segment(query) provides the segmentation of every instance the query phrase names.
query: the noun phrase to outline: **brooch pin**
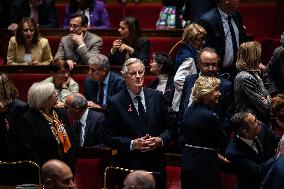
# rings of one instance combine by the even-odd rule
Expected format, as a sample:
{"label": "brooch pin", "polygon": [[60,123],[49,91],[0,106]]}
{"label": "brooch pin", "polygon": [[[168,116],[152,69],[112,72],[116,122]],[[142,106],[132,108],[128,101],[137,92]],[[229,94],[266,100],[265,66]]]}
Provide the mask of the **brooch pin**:
{"label": "brooch pin", "polygon": [[128,112],[132,112],[131,103],[130,105],[129,103]]}

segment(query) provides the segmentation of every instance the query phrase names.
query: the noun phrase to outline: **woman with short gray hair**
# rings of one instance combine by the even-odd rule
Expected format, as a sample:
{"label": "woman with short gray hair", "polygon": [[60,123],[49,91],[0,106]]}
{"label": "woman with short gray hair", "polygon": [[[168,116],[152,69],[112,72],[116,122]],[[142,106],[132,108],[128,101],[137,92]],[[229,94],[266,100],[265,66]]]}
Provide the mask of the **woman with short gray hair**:
{"label": "woman with short gray hair", "polygon": [[28,102],[30,109],[27,113],[23,115],[22,124],[23,149],[24,160],[25,159],[31,160],[35,162],[40,166],[48,160],[53,159],[67,160],[67,154],[71,147],[70,138],[69,140],[70,133],[67,133],[66,129],[67,129],[66,125],[68,124],[65,113],[63,110],[53,108],[57,102],[57,98],[58,94],[55,89],[54,85],[52,83],[42,82],[37,82],[32,85],[28,91]]}

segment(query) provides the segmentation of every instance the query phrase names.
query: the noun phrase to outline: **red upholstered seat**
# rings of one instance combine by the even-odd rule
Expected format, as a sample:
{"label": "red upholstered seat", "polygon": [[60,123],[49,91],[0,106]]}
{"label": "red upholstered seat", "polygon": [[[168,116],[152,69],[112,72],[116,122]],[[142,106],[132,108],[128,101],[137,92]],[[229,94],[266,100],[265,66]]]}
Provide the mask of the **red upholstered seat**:
{"label": "red upholstered seat", "polygon": [[[180,40],[179,38],[165,37],[151,37],[149,38],[151,45],[150,49],[151,53],[156,52],[164,52],[169,53],[169,52],[174,45]],[[176,50],[172,53],[172,57],[175,57]]]}
{"label": "red upholstered seat", "polygon": [[266,65],[267,65],[275,49],[276,48],[280,46],[280,41],[279,39],[271,38],[266,38],[268,37],[260,39],[261,47],[262,47],[261,58],[263,64]]}
{"label": "red upholstered seat", "polygon": [[162,5],[160,4],[156,4],[151,3],[147,4],[142,4],[138,5],[134,4],[127,4],[124,10],[124,16],[132,16],[136,17],[139,21],[141,28],[146,29],[155,29],[155,25],[159,15],[160,9],[161,11]]}
{"label": "red upholstered seat", "polygon": [[124,15],[123,10],[124,5],[116,3],[105,3],[105,5],[109,15],[109,20],[112,28],[117,28],[119,27],[119,23],[121,20],[121,19],[123,16]]}
{"label": "red upholstered seat", "polygon": [[237,179],[238,179],[237,175],[232,173],[223,173],[225,172],[221,173],[222,188],[225,189],[234,189],[237,183]]}
{"label": "red upholstered seat", "polygon": [[175,166],[168,166],[166,167],[167,177],[167,188],[170,189],[180,189],[181,187],[180,177],[181,175],[181,167]]}
{"label": "red upholstered seat", "polygon": [[63,28],[64,21],[65,7],[67,4],[59,3],[61,4],[56,4],[55,7],[56,5],[56,9],[58,21],[58,26],[59,28]]}
{"label": "red upholstered seat", "polygon": [[51,50],[53,57],[54,57],[58,49],[59,44],[61,39],[61,36],[48,36],[48,39]]}
{"label": "red upholstered seat", "polygon": [[246,27],[246,28],[248,34],[252,34],[257,38],[265,36],[270,37],[274,37],[274,38],[279,36],[279,8],[276,3],[268,3],[262,2],[264,3],[240,3],[239,9],[243,19],[243,22]]}

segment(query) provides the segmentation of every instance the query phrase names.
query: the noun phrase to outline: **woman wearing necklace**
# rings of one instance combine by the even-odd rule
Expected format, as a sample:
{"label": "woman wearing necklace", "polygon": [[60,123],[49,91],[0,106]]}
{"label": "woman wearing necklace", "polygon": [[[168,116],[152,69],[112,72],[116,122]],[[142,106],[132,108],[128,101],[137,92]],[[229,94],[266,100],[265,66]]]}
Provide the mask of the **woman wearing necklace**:
{"label": "woman wearing necklace", "polygon": [[45,82],[38,82],[33,84],[30,88],[28,92],[28,102],[30,109],[27,113],[23,115],[22,120],[22,124],[21,131],[22,129],[23,158],[26,159],[31,160],[37,163],[41,166],[45,162],[50,159],[58,159],[62,160],[66,162],[71,166],[69,161],[71,149],[71,132],[69,132],[67,125],[68,123],[65,115],[63,111],[58,109],[53,108],[57,102],[57,97],[58,93],[56,92],[53,84]]}
{"label": "woman wearing necklace", "polygon": [[38,27],[36,23],[32,18],[28,17],[24,17],[20,22],[16,32],[15,36],[11,37],[8,48],[7,57],[7,64],[10,65],[49,65],[52,60],[52,56],[51,51],[48,40],[45,38],[40,37]]}

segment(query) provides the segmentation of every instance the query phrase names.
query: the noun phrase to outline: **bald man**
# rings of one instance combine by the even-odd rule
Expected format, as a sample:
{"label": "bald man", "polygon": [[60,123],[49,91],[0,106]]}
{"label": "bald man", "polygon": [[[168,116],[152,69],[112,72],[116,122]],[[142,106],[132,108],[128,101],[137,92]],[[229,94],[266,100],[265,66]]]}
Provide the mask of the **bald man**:
{"label": "bald man", "polygon": [[154,178],[152,174],[148,172],[141,170],[136,170],[138,171],[134,171],[129,174],[128,175],[125,179],[124,182],[124,189],[155,189],[156,187],[155,179]]}
{"label": "bald man", "polygon": [[53,159],[48,161],[42,166],[41,173],[43,184],[45,189],[75,189],[77,188],[76,185],[73,180],[73,175],[68,165],[61,161],[59,160]]}

